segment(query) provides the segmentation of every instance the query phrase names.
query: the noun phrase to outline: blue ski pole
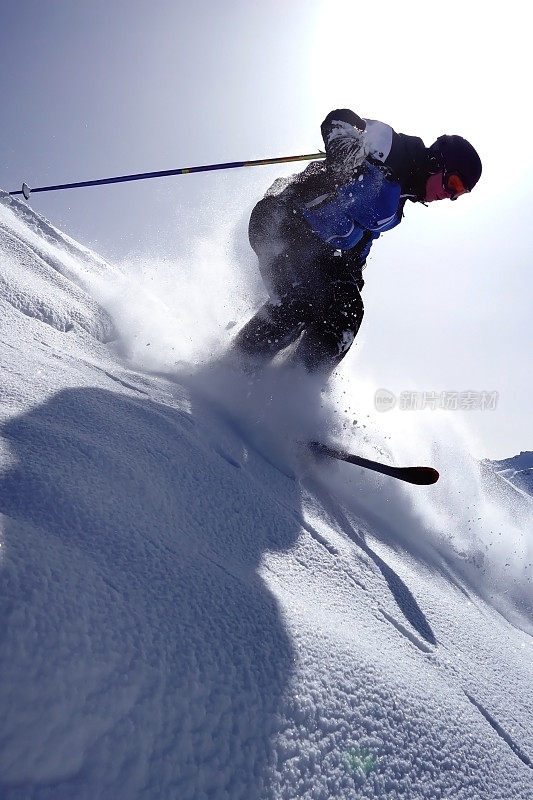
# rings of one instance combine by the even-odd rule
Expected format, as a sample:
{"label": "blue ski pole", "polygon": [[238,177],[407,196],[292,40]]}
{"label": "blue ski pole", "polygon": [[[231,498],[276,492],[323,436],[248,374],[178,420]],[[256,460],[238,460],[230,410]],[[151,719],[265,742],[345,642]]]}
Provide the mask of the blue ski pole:
{"label": "blue ski pole", "polygon": [[79,188],[155,178],[166,177],[176,175],[210,171],[281,163],[325,158],[325,153],[319,151],[319,153],[245,161],[240,161],[183,168],[126,175],[99,179],[60,184],[34,188],[30,188],[27,183],[23,183],[21,190],[9,192],[10,195],[23,195],[27,201],[32,193],[52,191],[75,188]]}

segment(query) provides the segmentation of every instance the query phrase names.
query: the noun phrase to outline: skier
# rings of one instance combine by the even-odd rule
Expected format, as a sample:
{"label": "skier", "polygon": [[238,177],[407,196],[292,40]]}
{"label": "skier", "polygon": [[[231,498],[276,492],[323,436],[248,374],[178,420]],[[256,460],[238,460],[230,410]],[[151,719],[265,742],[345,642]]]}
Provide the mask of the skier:
{"label": "skier", "polygon": [[388,124],[360,117],[349,109],[331,111],[320,126],[327,159],[310,163],[302,173],[275,182],[252,211],[249,226],[249,240],[258,257],[261,275],[270,298],[238,333],[233,345],[234,351],[262,364],[299,339],[292,357],[309,371],[328,376],[348,351],[360,327],[364,310],[361,293],[364,283],[362,274],[373,240],[402,221],[405,201],[427,203],[447,198],[453,200],[473,189],[481,175],[481,161],[473,146],[461,136],[442,135],[427,149],[420,138],[397,133]]}

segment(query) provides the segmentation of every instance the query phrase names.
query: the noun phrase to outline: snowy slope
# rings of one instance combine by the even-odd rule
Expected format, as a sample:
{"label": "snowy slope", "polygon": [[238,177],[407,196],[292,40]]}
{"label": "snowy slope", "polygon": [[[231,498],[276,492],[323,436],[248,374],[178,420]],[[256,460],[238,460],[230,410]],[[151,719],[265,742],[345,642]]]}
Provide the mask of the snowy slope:
{"label": "snowy slope", "polygon": [[529,451],[523,451],[516,456],[506,459],[498,461],[493,461],[492,465],[496,472],[515,486],[533,496],[533,452]]}
{"label": "snowy slope", "polygon": [[[0,699],[0,793],[3,798],[156,798],[254,800],[269,798],[458,798],[462,800],[527,800],[533,791],[533,695],[531,563],[532,501],[489,470],[480,471],[447,421],[411,422],[414,427],[381,432],[370,414],[355,426],[345,384],[323,396],[289,374],[274,372],[251,383],[214,365],[172,372],[156,337],[142,342],[144,326],[132,333],[120,300],[135,293],[124,274],[81,247],[23,205],[0,193],[1,418],[0,463],[0,565],[2,616]],[[408,487],[346,465],[313,462],[290,443],[311,424],[375,457],[433,463],[443,475],[436,487]],[[152,370],[141,368],[140,352],[150,353]]]}

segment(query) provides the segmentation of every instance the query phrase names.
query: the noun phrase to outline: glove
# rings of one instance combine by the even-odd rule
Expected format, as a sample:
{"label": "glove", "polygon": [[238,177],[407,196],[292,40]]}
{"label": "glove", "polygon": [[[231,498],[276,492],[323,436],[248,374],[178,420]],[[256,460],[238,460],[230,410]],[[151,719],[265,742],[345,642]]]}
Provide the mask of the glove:
{"label": "glove", "polygon": [[332,119],[325,143],[326,149],[327,161],[337,180],[346,181],[353,177],[369,153],[370,148],[367,140],[366,131],[361,130],[346,122]]}

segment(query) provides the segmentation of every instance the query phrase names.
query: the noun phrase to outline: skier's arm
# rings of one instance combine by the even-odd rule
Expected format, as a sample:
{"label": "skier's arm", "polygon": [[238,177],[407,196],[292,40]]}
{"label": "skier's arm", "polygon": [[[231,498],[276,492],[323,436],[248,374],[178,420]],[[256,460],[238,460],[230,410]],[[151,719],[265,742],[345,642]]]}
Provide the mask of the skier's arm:
{"label": "skier's arm", "polygon": [[336,109],[329,113],[321,124],[321,132],[325,143],[327,146],[327,138],[331,129],[337,122],[341,121],[350,125],[364,132],[366,125],[365,120],[349,109]]}
{"label": "skier's arm", "polygon": [[336,177],[341,180],[347,180],[352,177],[355,171],[362,163],[368,154],[368,144],[365,130],[366,126],[365,121],[352,111],[348,109],[338,109],[329,113],[321,125],[321,131],[324,141],[328,166],[332,169]]}

